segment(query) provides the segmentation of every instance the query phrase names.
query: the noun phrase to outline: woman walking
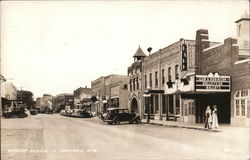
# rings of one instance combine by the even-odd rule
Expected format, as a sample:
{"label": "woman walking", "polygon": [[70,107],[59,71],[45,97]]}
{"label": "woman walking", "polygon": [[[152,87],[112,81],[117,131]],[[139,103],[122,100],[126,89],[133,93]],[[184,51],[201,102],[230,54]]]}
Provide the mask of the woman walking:
{"label": "woman walking", "polygon": [[219,127],[218,123],[218,119],[217,112],[218,112],[217,107],[216,105],[213,106],[212,119],[212,129],[217,129]]}
{"label": "woman walking", "polygon": [[206,128],[210,129],[211,128],[212,120],[211,111],[210,106],[207,106],[207,108],[205,112],[205,130]]}

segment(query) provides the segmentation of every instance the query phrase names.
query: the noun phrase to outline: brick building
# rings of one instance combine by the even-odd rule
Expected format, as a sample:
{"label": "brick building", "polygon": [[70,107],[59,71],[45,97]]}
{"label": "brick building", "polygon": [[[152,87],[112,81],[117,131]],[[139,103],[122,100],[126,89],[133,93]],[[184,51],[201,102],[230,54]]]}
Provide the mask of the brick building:
{"label": "brick building", "polygon": [[81,87],[73,91],[74,99],[74,104],[76,104],[80,103],[85,99],[90,99],[91,97],[91,88],[87,88],[87,86],[84,88]]}
{"label": "brick building", "polygon": [[53,97],[52,102],[52,106],[53,110],[58,111],[62,110],[62,108],[63,110],[65,106],[68,105],[72,107],[74,106],[74,95],[70,93],[61,93],[63,94],[59,94]]}
{"label": "brick building", "polygon": [[112,106],[113,107],[118,107],[127,108],[127,76],[123,75],[118,75],[113,74],[103,77],[103,76],[93,81],[91,81],[91,85],[92,95],[96,97],[98,101],[92,104],[92,108],[91,109],[93,113],[97,115],[101,112],[106,112],[107,108]]}
{"label": "brick building", "polygon": [[[163,120],[173,120],[190,123],[204,123],[205,118],[204,114],[206,106],[210,106],[217,105],[219,110],[218,115],[219,119],[219,123],[230,123],[234,125],[246,126],[249,125],[250,112],[249,109],[249,90],[250,86],[249,63],[249,30],[245,29],[249,27],[249,19],[246,15],[236,22],[238,31],[237,39],[240,39],[238,44],[236,39],[232,38],[225,39],[224,43],[214,42],[209,41],[208,30],[201,29],[197,31],[195,40],[188,40],[182,39],[154,53],[146,56],[139,47],[134,57],[138,59],[128,68],[129,88],[129,107],[130,111],[137,110],[140,115],[146,119],[148,110],[150,104],[151,118]],[[151,91],[151,98],[143,97],[144,92],[148,87]],[[134,110],[135,106],[139,109]],[[137,57],[136,55],[142,55]]]}

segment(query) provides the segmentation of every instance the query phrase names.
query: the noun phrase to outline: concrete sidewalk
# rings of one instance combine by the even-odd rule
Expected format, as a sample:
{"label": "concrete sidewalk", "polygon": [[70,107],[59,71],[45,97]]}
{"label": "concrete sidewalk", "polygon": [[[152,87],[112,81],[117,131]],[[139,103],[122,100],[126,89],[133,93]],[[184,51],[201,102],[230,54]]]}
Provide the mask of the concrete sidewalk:
{"label": "concrete sidewalk", "polygon": [[[214,130],[210,129],[204,129],[204,124],[202,123],[186,123],[182,122],[172,121],[156,120],[150,119],[150,124],[153,125],[158,125],[166,127],[171,127],[184,128],[189,129],[204,130],[218,132],[230,131],[235,130],[242,131],[249,130],[249,128],[244,127],[240,127],[232,126],[229,124],[219,124],[219,128]],[[142,123],[147,123],[147,119],[142,119]]]}

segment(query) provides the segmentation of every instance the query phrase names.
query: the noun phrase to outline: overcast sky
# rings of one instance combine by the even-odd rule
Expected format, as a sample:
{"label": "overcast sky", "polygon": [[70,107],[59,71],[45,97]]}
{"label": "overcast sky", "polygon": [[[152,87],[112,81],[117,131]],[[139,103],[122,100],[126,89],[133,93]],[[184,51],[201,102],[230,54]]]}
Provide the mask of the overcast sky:
{"label": "overcast sky", "polygon": [[32,91],[37,98],[45,93],[55,95],[61,93],[72,93],[75,88],[87,86],[90,87],[91,81],[96,79],[101,76],[105,76],[111,74],[127,74],[127,68],[133,61],[132,57],[140,44],[145,53],[148,47],[152,47],[154,52],[169,45],[177,41],[181,38],[191,39],[195,39],[195,32],[199,29],[209,29],[209,40],[223,42],[224,38],[235,37],[236,33],[236,27],[234,22],[246,11],[249,13],[249,4],[248,0],[236,1],[229,1],[129,1],[57,1],[38,2],[34,1],[21,2],[7,1],[1,2],[1,73],[18,87],[25,87],[22,89]]}

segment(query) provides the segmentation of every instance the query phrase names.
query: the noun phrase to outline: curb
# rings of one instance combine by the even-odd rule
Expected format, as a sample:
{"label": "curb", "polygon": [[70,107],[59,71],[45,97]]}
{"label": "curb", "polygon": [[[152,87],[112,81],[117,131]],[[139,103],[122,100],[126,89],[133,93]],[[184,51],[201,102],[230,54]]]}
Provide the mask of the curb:
{"label": "curb", "polygon": [[216,130],[206,129],[198,127],[186,126],[173,125],[167,124],[162,124],[151,122],[150,123],[144,122],[140,122],[143,124],[155,125],[160,126],[166,127],[177,128],[182,128],[189,129],[198,130],[212,132],[222,132],[220,130]]}

